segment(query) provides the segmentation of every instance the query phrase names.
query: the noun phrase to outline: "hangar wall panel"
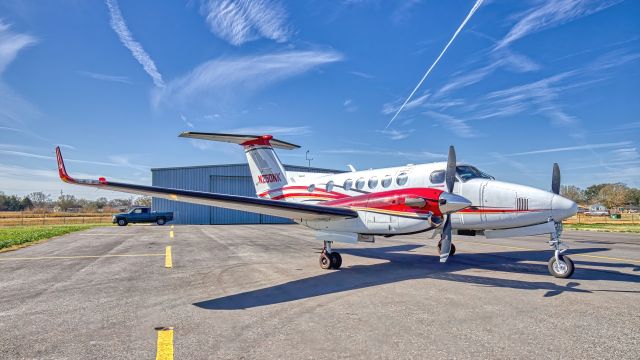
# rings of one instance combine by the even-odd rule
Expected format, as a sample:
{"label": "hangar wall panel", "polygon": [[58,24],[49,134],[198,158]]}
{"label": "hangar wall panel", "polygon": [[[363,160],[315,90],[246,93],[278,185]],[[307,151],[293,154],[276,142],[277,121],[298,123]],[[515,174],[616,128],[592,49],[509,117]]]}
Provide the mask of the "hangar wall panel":
{"label": "hangar wall panel", "polygon": [[[248,165],[244,164],[233,164],[152,169],[152,185],[180,189],[230,194],[256,197]],[[186,203],[157,198],[153,198],[152,206],[155,211],[174,211],[174,224],[265,224],[292,223],[289,219],[207,206]],[[343,171],[286,165],[284,170],[291,171],[321,173],[339,173]]]}

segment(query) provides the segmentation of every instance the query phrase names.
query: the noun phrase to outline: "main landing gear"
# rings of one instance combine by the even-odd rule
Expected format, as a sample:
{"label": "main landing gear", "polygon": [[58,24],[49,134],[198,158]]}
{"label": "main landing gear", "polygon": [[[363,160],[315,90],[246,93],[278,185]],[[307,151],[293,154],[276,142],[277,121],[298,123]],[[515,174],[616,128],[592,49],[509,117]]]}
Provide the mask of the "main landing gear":
{"label": "main landing gear", "polygon": [[562,223],[559,222],[555,223],[556,231],[550,235],[550,239],[549,243],[550,247],[555,248],[555,255],[549,259],[548,266],[548,270],[550,274],[557,278],[568,278],[572,276],[575,270],[573,262],[568,256],[562,255],[568,248],[562,243],[561,236],[563,229]]}
{"label": "main landing gear", "polygon": [[322,252],[319,259],[319,263],[321,268],[326,270],[327,269],[338,269],[341,267],[342,261],[341,255],[337,252],[331,250],[332,241],[324,241],[323,251]]}
{"label": "main landing gear", "polygon": [[[456,250],[456,248],[454,244],[452,242],[449,254],[449,256],[453,256],[455,254]],[[438,243],[437,247],[438,249],[438,254],[440,254],[441,250],[441,239]]]}

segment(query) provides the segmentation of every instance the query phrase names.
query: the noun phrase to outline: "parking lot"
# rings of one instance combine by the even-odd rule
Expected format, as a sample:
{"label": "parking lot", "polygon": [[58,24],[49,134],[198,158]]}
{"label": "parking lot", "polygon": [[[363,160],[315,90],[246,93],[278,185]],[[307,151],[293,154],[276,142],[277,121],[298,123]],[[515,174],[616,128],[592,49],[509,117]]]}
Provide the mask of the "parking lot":
{"label": "parking lot", "polygon": [[31,247],[0,254],[0,353],[2,358],[155,358],[157,350],[157,327],[173,327],[173,349],[176,359],[231,358],[504,358],[637,358],[640,353],[640,235],[566,231],[564,237],[577,268],[573,279],[560,280],[547,275],[547,260],[552,254],[543,237],[488,240],[483,237],[455,237],[458,253],[446,264],[439,263],[431,233],[376,240],[376,244],[334,245],[344,258],[342,270],[320,270],[317,260],[321,246],[311,231],[297,225],[258,225],[252,226],[156,226],[102,227],[57,238]]}

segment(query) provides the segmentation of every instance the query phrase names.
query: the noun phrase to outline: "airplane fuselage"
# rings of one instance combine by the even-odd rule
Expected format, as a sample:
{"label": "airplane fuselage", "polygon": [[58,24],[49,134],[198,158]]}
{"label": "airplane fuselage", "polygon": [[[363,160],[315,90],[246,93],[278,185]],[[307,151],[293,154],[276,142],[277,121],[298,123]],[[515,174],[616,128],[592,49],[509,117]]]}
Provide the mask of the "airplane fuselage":
{"label": "airplane fuselage", "polygon": [[[577,204],[551,192],[523,185],[498,181],[487,175],[470,165],[458,164],[454,192],[471,201],[471,206],[452,214],[453,229],[478,231],[524,227],[544,223],[551,219],[558,222],[575,214]],[[259,197],[316,204],[322,203],[331,204],[340,199],[393,190],[423,189],[427,188],[445,190],[444,175],[446,163],[442,162],[358,171],[335,174],[318,174],[287,172],[289,183],[280,190],[259,193]],[[348,219],[328,222],[318,221],[309,221],[304,224],[315,229],[331,231],[345,231],[366,234],[397,234],[410,233],[428,230],[432,225],[424,221],[425,217],[415,216],[415,212],[407,213],[371,211],[365,207],[360,207],[361,216],[357,219]]]}

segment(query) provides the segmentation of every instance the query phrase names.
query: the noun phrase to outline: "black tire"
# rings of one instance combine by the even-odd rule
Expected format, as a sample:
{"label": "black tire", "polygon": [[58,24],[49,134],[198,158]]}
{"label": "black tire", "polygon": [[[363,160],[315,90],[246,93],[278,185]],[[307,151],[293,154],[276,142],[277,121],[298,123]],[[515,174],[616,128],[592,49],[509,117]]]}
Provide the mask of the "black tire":
{"label": "black tire", "polygon": [[319,263],[321,268],[326,270],[332,268],[332,263],[330,254],[325,253],[327,252],[322,252],[319,259]]}
{"label": "black tire", "polygon": [[156,222],[158,226],[159,225],[161,226],[165,224],[165,219],[163,218],[158,218]]}
{"label": "black tire", "polygon": [[550,274],[557,278],[569,278],[573,275],[575,268],[572,260],[567,256],[559,255],[559,260],[560,258],[561,263],[557,263],[555,255],[550,258],[548,264],[548,270]]}
{"label": "black tire", "polygon": [[[456,248],[454,244],[452,242],[449,255],[450,257],[454,255],[456,252]],[[439,242],[437,247],[438,249],[438,254],[440,254],[441,250],[441,242]]]}
{"label": "black tire", "polygon": [[342,264],[342,260],[341,255],[337,252],[332,252],[330,255],[332,264],[331,265],[332,268],[334,269],[338,269],[340,268]]}
{"label": "black tire", "polygon": [[121,226],[127,226],[128,222],[127,223],[126,219],[118,219],[117,222],[118,225]]}

